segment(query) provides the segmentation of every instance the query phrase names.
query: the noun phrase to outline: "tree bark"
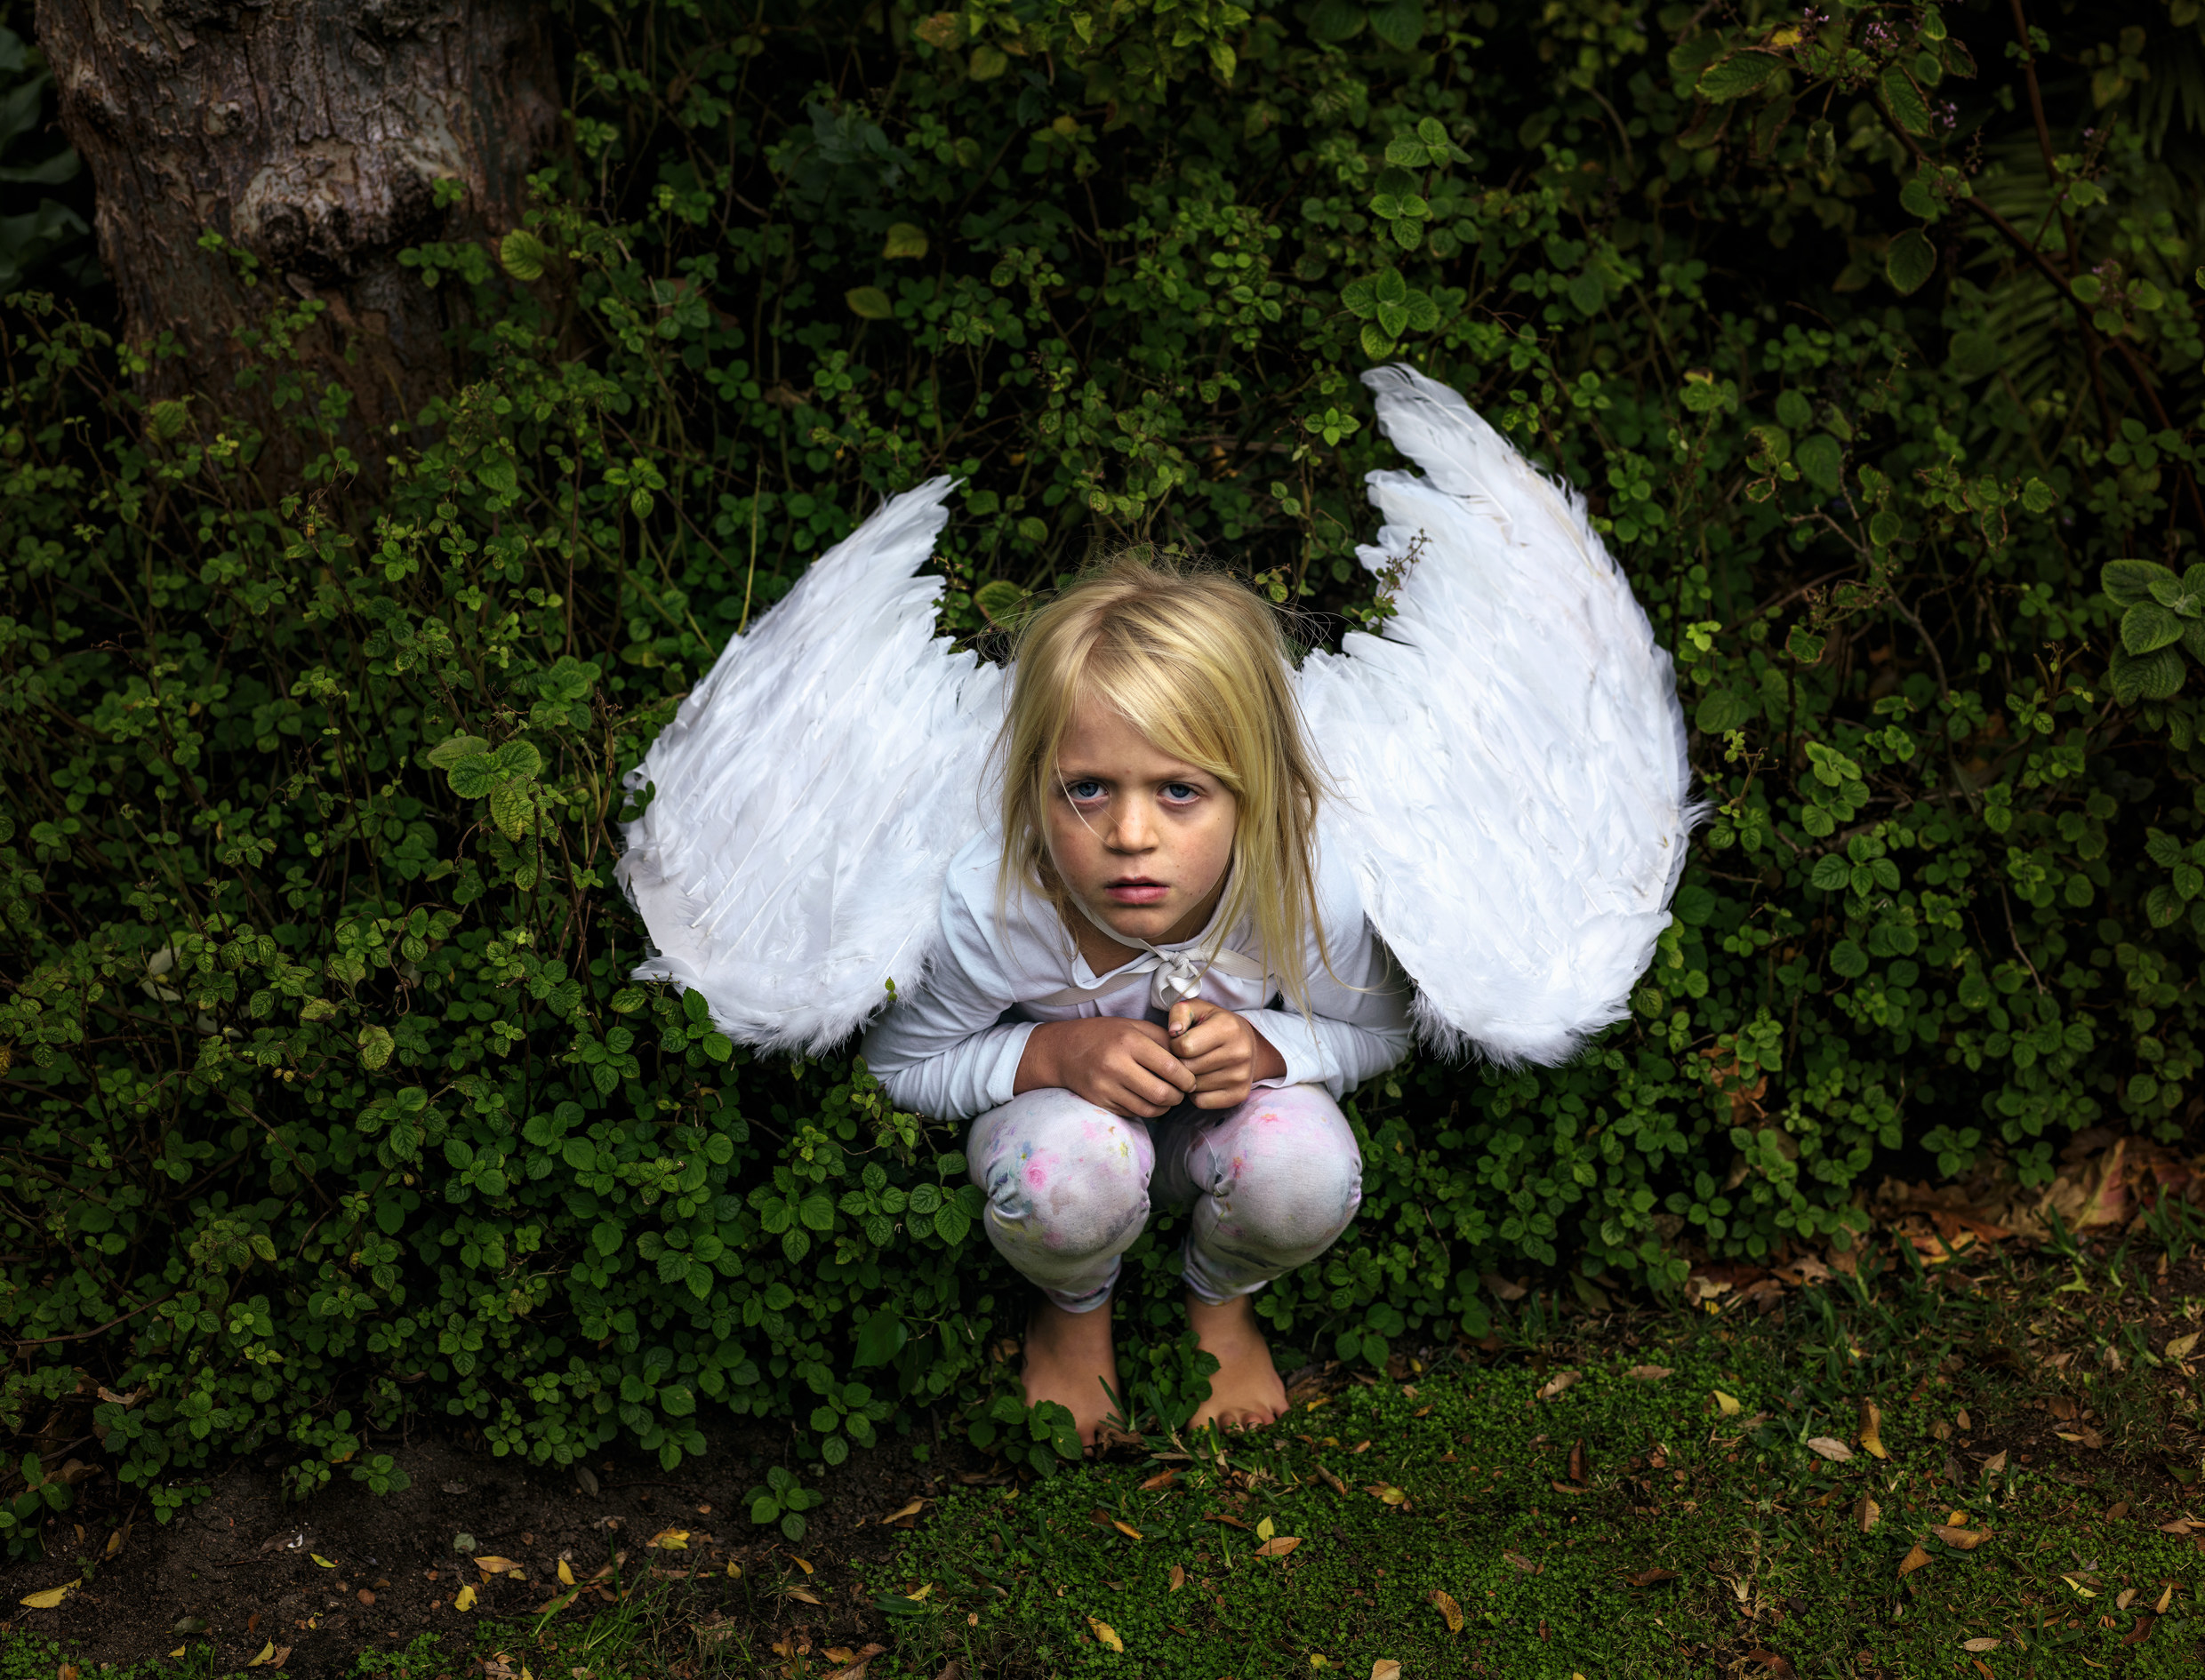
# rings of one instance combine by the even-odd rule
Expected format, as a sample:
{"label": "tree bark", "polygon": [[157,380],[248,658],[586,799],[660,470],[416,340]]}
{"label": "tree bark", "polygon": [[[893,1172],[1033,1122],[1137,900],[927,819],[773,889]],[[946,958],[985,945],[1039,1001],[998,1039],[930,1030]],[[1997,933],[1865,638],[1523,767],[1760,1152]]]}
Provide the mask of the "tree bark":
{"label": "tree bark", "polygon": [[[505,0],[38,0],[37,32],[54,75],[62,126],[93,174],[99,252],[118,291],[125,340],[152,353],[138,384],[148,401],[189,396],[201,424],[217,414],[265,432],[262,477],[288,481],[325,444],[296,435],[297,403],[279,412],[274,367],[250,346],[277,304],[319,298],[327,309],[299,342],[300,359],[353,398],[333,434],[375,476],[393,441],[457,372],[448,340],[454,287],[432,287],[397,260],[401,249],[432,240],[480,239],[517,226],[529,169],[551,137],[559,104],[544,6]],[[233,255],[201,243],[209,229],[258,260],[258,283]],[[437,182],[456,183],[457,203],[439,207]]]}

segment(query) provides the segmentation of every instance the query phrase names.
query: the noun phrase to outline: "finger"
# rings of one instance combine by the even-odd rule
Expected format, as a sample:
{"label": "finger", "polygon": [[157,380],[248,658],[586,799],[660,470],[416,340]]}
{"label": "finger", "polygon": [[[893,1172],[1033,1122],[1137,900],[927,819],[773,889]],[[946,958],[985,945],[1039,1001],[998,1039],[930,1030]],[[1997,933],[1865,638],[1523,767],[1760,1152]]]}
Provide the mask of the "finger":
{"label": "finger", "polygon": [[1197,1109],[1210,1110],[1238,1108],[1247,1100],[1252,1088],[1245,1080],[1213,1089],[1198,1091],[1191,1100]]}
{"label": "finger", "polygon": [[1213,1081],[1219,1075],[1236,1072],[1243,1078],[1247,1077],[1253,1059],[1244,1049],[1237,1045],[1228,1044],[1217,1048],[1204,1055],[1182,1059],[1180,1065],[1196,1076],[1198,1088],[1207,1080]]}
{"label": "finger", "polygon": [[1183,1001],[1174,1005],[1167,1018],[1168,1037],[1178,1039],[1192,1028],[1221,1012],[1221,1006],[1207,1000],[1198,998]]}
{"label": "finger", "polygon": [[1190,1092],[1194,1089],[1195,1076],[1170,1050],[1143,1042],[1136,1042],[1129,1046],[1134,1064],[1166,1082],[1177,1092]]}
{"label": "finger", "polygon": [[1251,1053],[1243,1023],[1238,1017],[1219,1010],[1208,1019],[1194,1025],[1173,1044],[1174,1053],[1183,1060],[1194,1060],[1223,1048],[1237,1048],[1244,1054]]}

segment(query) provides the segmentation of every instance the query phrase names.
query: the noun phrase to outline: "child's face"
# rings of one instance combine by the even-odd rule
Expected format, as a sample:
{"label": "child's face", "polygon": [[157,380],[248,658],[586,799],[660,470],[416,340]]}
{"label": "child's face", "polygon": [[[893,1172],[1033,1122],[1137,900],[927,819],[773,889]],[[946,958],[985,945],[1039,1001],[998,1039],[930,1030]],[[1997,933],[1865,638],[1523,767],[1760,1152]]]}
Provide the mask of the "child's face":
{"label": "child's face", "polygon": [[1108,705],[1082,699],[1059,754],[1057,780],[1047,803],[1047,836],[1055,867],[1066,884],[1109,928],[1157,945],[1188,940],[1201,932],[1222,894],[1231,858],[1238,801],[1215,777],[1163,751]]}

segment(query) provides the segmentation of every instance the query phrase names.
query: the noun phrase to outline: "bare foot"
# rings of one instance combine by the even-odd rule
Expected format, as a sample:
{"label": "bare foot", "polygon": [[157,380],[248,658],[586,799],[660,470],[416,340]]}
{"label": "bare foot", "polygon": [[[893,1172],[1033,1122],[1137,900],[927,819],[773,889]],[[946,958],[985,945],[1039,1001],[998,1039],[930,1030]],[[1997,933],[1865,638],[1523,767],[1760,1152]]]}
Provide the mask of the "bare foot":
{"label": "bare foot", "polygon": [[1045,1300],[1038,1304],[1029,1322],[1024,1347],[1023,1387],[1029,1405],[1053,1401],[1070,1411],[1083,1444],[1093,1445],[1107,1414],[1114,1409],[1103,1385],[1118,1390],[1110,1303],[1085,1314],[1070,1314]]}
{"label": "bare foot", "polygon": [[1255,1316],[1252,1298],[1242,1297],[1215,1307],[1188,1296],[1189,1318],[1200,1347],[1220,1361],[1220,1368],[1210,1379],[1211,1396],[1196,1412],[1190,1427],[1198,1429],[1213,1421],[1226,1430],[1263,1427],[1277,1421],[1288,1410],[1285,1391]]}

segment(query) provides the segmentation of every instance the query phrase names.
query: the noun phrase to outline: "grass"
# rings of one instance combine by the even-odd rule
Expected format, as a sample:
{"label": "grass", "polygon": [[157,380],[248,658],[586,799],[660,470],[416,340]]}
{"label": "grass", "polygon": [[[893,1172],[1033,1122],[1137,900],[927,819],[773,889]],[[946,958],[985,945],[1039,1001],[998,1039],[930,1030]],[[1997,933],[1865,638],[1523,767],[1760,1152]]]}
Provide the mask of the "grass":
{"label": "grass", "polygon": [[[2205,1269],[2120,1252],[1925,1273],[1911,1258],[1868,1283],[1844,1277],[1788,1295],[1780,1314],[1689,1312],[1564,1321],[1532,1298],[1482,1349],[1458,1349],[1403,1382],[1364,1382],[1303,1398],[1280,1429],[1205,1451],[1159,1439],[1141,1461],[1090,1465],[1044,1480],[965,1490],[928,1507],[885,1560],[806,1574],[786,1556],[750,1568],[738,1604],[706,1608],[686,1583],[649,1582],[599,1617],[484,1628],[472,1654],[422,1644],[362,1660],[360,1675],[434,1680],[501,1652],[513,1676],[828,1676],[852,1660],[825,1632],[833,1608],[870,1601],[877,1644],[866,1680],[932,1680],[953,1662],[967,1676],[1271,1680],[1336,1673],[1552,1680],[1627,1676],[2194,1676],[2205,1670],[2200,1536],[2175,1533],[2200,1466],[2188,1337],[2205,1316]],[[52,1651],[26,1665],[17,1641],[0,1680],[53,1676]],[[1875,1405],[1880,1458],[1863,1444],[1864,1399]]]}

